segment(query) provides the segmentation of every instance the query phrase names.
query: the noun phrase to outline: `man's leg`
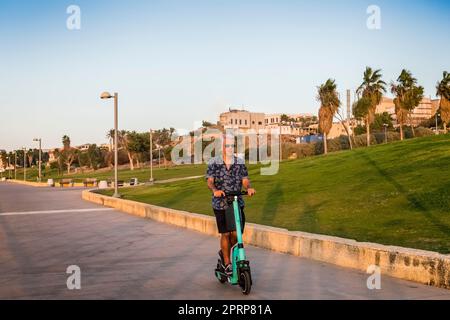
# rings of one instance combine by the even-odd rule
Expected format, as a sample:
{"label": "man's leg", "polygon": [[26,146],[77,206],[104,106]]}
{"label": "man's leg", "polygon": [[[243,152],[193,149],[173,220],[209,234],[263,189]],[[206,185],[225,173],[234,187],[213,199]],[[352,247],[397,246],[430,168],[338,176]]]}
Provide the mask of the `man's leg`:
{"label": "man's leg", "polygon": [[237,242],[237,235],[236,231],[234,231],[230,233],[230,247],[233,247]]}
{"label": "man's leg", "polygon": [[[230,233],[230,243],[231,243],[230,247],[233,247],[237,242],[237,233],[238,232],[234,231]],[[245,226],[245,215],[242,206],[241,211],[241,219],[242,233]]]}
{"label": "man's leg", "polygon": [[225,233],[221,234],[221,239],[220,241],[222,253],[223,253],[224,261],[225,266],[229,264],[230,264],[230,250],[231,246],[230,239],[230,233]]}

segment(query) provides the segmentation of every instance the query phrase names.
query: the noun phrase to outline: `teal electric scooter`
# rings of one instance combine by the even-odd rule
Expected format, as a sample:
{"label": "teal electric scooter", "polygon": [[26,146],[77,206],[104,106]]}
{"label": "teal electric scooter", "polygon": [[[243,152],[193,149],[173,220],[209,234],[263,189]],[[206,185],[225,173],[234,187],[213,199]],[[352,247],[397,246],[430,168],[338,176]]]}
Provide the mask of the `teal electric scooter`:
{"label": "teal electric scooter", "polygon": [[233,285],[240,285],[243,294],[247,295],[251,292],[252,280],[249,262],[246,258],[242,236],[240,213],[240,209],[238,203],[238,195],[247,195],[247,192],[236,192],[234,193],[227,193],[226,196],[228,204],[233,206],[234,215],[237,237],[237,243],[231,248],[230,253],[231,262],[233,271],[231,276],[227,275],[224,270],[224,264],[222,252],[219,250],[219,258],[215,271],[215,275],[221,284],[227,282]]}

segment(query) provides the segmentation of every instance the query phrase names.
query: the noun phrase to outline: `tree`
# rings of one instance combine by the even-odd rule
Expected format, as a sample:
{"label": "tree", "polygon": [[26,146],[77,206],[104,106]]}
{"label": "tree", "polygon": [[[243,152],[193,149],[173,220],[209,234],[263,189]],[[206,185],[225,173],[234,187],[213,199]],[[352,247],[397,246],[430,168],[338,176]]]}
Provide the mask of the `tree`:
{"label": "tree", "polygon": [[79,151],[78,150],[74,148],[69,148],[71,149],[63,149],[61,153],[63,162],[66,166],[67,170],[68,175],[70,172],[71,167],[74,161],[77,159]]}
{"label": "tree", "polygon": [[341,123],[345,130],[347,134],[349,143],[350,150],[354,149],[353,148],[352,134],[353,134],[349,126],[349,124],[339,110],[338,109],[335,116],[337,120]]}
{"label": "tree", "polygon": [[385,88],[386,84],[385,82],[381,80],[382,77],[380,69],[373,71],[371,67],[367,67],[363,75],[363,81],[361,85],[357,88],[357,94],[366,100],[361,102],[360,108],[359,112],[364,116],[366,122],[367,140],[367,146],[370,146],[370,125],[373,121],[376,110],[377,105],[379,105],[382,98],[383,92],[387,92]]}
{"label": "tree", "polygon": [[118,132],[118,144],[120,144],[123,149],[127,152],[127,155],[129,160],[130,170],[134,170],[133,156],[131,151],[130,148],[130,141],[131,143],[130,136],[128,136],[128,134],[129,132],[125,130],[122,130]]}
{"label": "tree", "polygon": [[[358,120],[362,121],[366,121],[370,111],[369,111],[371,107],[371,99],[368,97],[359,97],[353,104],[352,108],[353,112],[353,116]],[[367,126],[364,127],[360,126],[358,127],[364,128],[363,132],[367,133]],[[360,133],[359,130],[355,133],[358,134]]]}
{"label": "tree", "polygon": [[136,160],[137,167],[140,168],[140,159],[145,151],[150,149],[149,148],[149,134],[147,133],[138,133],[135,131],[131,131],[133,132],[128,132],[126,136],[127,142],[127,152],[131,153],[132,158]]}
{"label": "tree", "polygon": [[58,150],[58,152],[54,154],[58,156],[58,158],[59,168],[62,169],[62,164],[65,164],[67,168],[67,172],[69,175],[71,166],[73,163],[77,158],[78,154],[78,150],[70,146],[70,140],[69,136],[65,135],[62,138],[63,148],[62,150]]}
{"label": "tree", "polygon": [[28,159],[29,167],[31,168],[33,164],[34,154],[33,150],[31,149],[29,149],[26,153],[27,161]]}
{"label": "tree", "polygon": [[69,149],[70,147],[71,142],[70,139],[67,135],[64,135],[62,138],[62,142],[64,149]]}
{"label": "tree", "polygon": [[115,134],[114,136],[115,131],[114,129],[110,129],[108,132],[106,137],[109,139],[110,145],[110,150],[113,150],[114,142]]}
{"label": "tree", "polygon": [[63,156],[61,150],[57,148],[57,149],[54,150],[54,157],[55,157],[58,169],[58,174],[62,174],[63,172],[63,165],[64,161],[63,160]]}
{"label": "tree", "polygon": [[444,70],[443,75],[443,79],[437,83],[436,90],[437,90],[436,95],[440,97],[440,103],[439,110],[444,127],[444,132],[447,133],[447,125],[450,121],[450,73]]}
{"label": "tree", "polygon": [[203,120],[202,123],[202,127],[210,127],[214,125],[212,123],[205,120]]}
{"label": "tree", "polygon": [[331,129],[333,123],[333,119],[335,114],[340,106],[340,102],[337,91],[336,92],[337,86],[334,79],[328,79],[325,83],[317,87],[318,91],[317,99],[321,104],[319,111],[319,128],[324,134],[323,140],[324,144],[324,153],[327,154],[327,136]]}
{"label": "tree", "polygon": [[392,119],[390,114],[388,112],[384,112],[382,113],[376,114],[373,122],[372,127],[373,130],[377,130],[379,131],[384,130],[384,125],[387,125],[388,128],[392,129],[393,127]]}
{"label": "tree", "polygon": [[[417,79],[413,77],[410,71],[403,69],[401,73],[396,82],[391,84],[391,91],[395,96],[394,100],[395,110],[398,122],[400,126],[400,137],[402,141],[404,138],[403,127],[409,117],[411,121],[411,115],[414,109],[418,106],[420,102],[423,98],[424,88],[421,86],[417,86]],[[411,122],[410,124],[414,135],[414,130]]]}
{"label": "tree", "polygon": [[95,144],[91,145],[90,145],[86,153],[87,153],[87,156],[89,163],[90,168],[97,170],[101,164],[102,162],[102,154],[100,148]]}
{"label": "tree", "polygon": [[290,118],[285,114],[282,114],[280,118],[280,122],[282,123],[286,123],[290,122]]}

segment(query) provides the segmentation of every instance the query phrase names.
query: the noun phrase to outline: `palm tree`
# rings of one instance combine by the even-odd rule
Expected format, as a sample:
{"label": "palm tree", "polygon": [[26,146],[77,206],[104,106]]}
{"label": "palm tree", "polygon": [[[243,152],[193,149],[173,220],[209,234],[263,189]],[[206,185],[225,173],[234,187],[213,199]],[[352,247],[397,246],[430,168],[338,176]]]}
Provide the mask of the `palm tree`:
{"label": "palm tree", "polygon": [[[391,83],[391,92],[395,95],[394,102],[395,108],[395,112],[397,117],[397,121],[400,126],[400,136],[402,141],[404,138],[403,127],[408,118],[411,120],[411,115],[413,111],[419,104],[423,97],[424,88],[421,86],[417,86],[417,79],[413,77],[410,71],[403,69],[400,75],[397,80],[397,83]],[[413,128],[412,123],[410,123],[412,130]]]}
{"label": "palm tree", "polygon": [[335,114],[339,108],[340,102],[337,91],[336,92],[337,86],[334,79],[328,79],[325,83],[318,87],[318,92],[317,99],[321,104],[319,111],[319,128],[324,134],[323,140],[324,144],[324,153],[327,154],[327,136],[331,129],[333,123],[333,119]]}
{"label": "palm tree", "polygon": [[34,154],[32,149],[29,149],[26,153],[27,158],[28,160],[29,166],[31,169],[33,161],[34,157]]}
{"label": "palm tree", "polygon": [[113,147],[112,147],[114,144],[115,131],[114,129],[110,129],[107,133],[106,137],[109,139],[110,145],[110,150],[113,150]]}
{"label": "palm tree", "polygon": [[444,127],[444,132],[447,133],[447,124],[450,120],[450,73],[444,70],[443,75],[443,79],[439,82],[438,82],[436,87],[437,91],[436,95],[441,97],[439,106],[441,117]]}
{"label": "palm tree", "polygon": [[129,160],[130,170],[134,171],[134,166],[133,155],[131,149],[131,137],[129,132],[125,130],[120,130],[122,131],[118,131],[118,144],[120,144],[123,149],[127,152],[127,155]]}
{"label": "palm tree", "polygon": [[60,149],[56,148],[54,151],[54,156],[57,161],[58,167],[58,174],[64,174],[63,169],[63,161],[64,161],[62,153]]}
{"label": "palm tree", "polygon": [[65,135],[62,138],[62,142],[65,150],[66,149],[70,149],[70,144],[71,142],[69,136]]}
{"label": "palm tree", "polygon": [[363,81],[361,85],[357,88],[357,94],[370,101],[369,105],[367,107],[367,111],[365,115],[366,126],[367,140],[367,146],[370,146],[370,125],[373,121],[376,110],[377,105],[379,105],[381,101],[383,93],[386,92],[386,84],[382,79],[381,81],[382,75],[380,69],[373,71],[371,67],[367,67],[363,75]]}

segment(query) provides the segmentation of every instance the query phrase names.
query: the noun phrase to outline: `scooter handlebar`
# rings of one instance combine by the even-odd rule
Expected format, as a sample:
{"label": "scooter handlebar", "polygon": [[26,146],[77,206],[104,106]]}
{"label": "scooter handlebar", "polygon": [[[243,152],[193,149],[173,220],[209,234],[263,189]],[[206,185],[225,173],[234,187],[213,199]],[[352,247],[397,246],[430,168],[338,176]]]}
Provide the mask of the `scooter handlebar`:
{"label": "scooter handlebar", "polygon": [[248,195],[248,192],[246,191],[240,191],[236,192],[229,192],[225,193],[225,196],[228,197],[240,196],[244,195]]}

